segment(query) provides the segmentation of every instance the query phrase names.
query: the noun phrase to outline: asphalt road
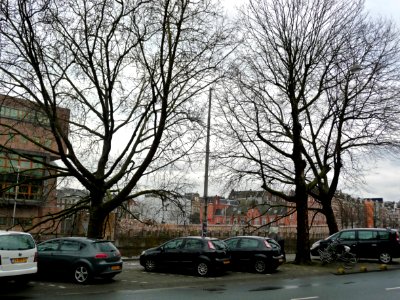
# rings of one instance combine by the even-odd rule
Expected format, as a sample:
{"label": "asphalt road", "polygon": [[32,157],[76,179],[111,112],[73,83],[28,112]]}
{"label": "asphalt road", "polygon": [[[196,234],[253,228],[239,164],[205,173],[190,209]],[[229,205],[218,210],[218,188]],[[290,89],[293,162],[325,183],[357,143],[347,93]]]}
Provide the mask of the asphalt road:
{"label": "asphalt road", "polygon": [[124,271],[113,280],[96,280],[93,284],[85,285],[75,284],[62,279],[50,278],[30,283],[27,287],[21,288],[12,283],[5,285],[1,284],[0,299],[39,299],[43,300],[50,299],[62,300],[66,299],[77,300],[113,300],[138,299],[142,300],[157,299],[169,300],[184,299],[210,299],[214,300],[225,299],[233,300],[250,298],[255,300],[260,299],[288,299],[292,300],[331,299],[373,300],[380,299],[400,299],[400,268],[384,271],[336,275],[328,268],[286,265],[281,266],[277,273],[260,275],[251,273],[229,272],[225,275],[207,278],[199,278],[190,274],[174,273],[170,274],[158,272],[152,273],[144,272],[142,267],[136,262],[126,262],[124,266]]}

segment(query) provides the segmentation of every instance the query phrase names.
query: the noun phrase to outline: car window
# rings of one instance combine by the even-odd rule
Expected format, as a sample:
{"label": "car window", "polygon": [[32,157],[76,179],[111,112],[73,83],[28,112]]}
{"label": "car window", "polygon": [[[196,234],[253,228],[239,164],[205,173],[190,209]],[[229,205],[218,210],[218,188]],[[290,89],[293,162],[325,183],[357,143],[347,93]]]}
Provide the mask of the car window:
{"label": "car window", "polygon": [[56,241],[50,241],[42,243],[38,245],[38,251],[54,251],[58,249],[59,245],[59,241],[58,240]]}
{"label": "car window", "polygon": [[213,240],[211,241],[214,246],[217,250],[226,250],[227,248],[227,244],[224,242],[220,240]]}
{"label": "car window", "polygon": [[228,246],[229,248],[233,249],[237,248],[238,239],[234,238],[233,239],[225,240],[225,242]]}
{"label": "car window", "polygon": [[382,240],[389,240],[389,232],[387,231],[380,231],[379,234],[379,239]]}
{"label": "car window", "polygon": [[278,242],[273,239],[267,239],[267,242],[270,244],[273,249],[281,249],[281,248]]}
{"label": "car window", "polygon": [[359,240],[373,240],[377,239],[377,231],[369,230],[362,230],[358,232],[358,236]]}
{"label": "car window", "polygon": [[187,239],[185,245],[184,244],[184,249],[202,249],[203,245],[202,241],[201,240],[193,239]]}
{"label": "car window", "polygon": [[104,242],[96,242],[95,245],[100,251],[105,252],[112,252],[117,250],[113,243],[106,241],[102,241]]}
{"label": "car window", "polygon": [[26,250],[35,248],[35,243],[33,239],[30,235],[15,234],[11,234],[9,235],[4,235],[0,236],[0,249],[3,250]]}
{"label": "car window", "polygon": [[76,241],[66,241],[68,240],[61,242],[60,250],[63,251],[79,251],[81,247],[81,243]]}
{"label": "car window", "polygon": [[171,241],[170,241],[165,244],[164,245],[164,249],[177,249],[181,247],[183,243],[183,239],[176,239]]}
{"label": "car window", "polygon": [[348,240],[355,240],[355,231],[344,231],[343,233],[342,231],[339,237],[340,239],[345,241]]}
{"label": "car window", "polygon": [[259,244],[259,241],[255,239],[242,238],[239,244],[239,248],[257,248]]}

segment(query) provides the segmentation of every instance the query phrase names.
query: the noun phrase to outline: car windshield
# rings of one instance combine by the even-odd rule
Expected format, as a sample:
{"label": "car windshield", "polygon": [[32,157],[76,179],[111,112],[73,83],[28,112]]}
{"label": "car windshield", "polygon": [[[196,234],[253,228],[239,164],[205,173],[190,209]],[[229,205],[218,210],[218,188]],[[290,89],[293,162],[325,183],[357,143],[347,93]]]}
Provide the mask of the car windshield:
{"label": "car windshield", "polygon": [[95,242],[95,247],[101,251],[104,252],[113,252],[117,250],[117,249],[111,242],[105,241],[101,241],[103,242]]}
{"label": "car windshield", "polygon": [[0,236],[0,250],[26,250],[35,248],[35,243],[32,237],[28,235],[16,234],[13,234],[9,235],[4,235]]}
{"label": "car windshield", "polygon": [[217,250],[226,250],[227,248],[227,246],[223,241],[219,240],[213,240],[211,241],[214,246]]}
{"label": "car windshield", "polygon": [[273,249],[279,249],[281,248],[278,242],[273,239],[267,239],[267,241],[271,246]]}

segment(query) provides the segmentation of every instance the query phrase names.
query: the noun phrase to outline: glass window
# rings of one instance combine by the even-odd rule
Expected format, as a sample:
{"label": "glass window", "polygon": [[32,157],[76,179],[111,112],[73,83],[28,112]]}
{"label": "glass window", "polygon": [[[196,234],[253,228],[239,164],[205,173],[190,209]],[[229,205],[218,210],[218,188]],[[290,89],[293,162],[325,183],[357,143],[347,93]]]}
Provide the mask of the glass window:
{"label": "glass window", "polygon": [[66,240],[62,242],[60,248],[61,251],[79,251],[81,247],[81,243],[76,241],[72,241]]}
{"label": "glass window", "polygon": [[112,252],[117,250],[117,248],[110,242],[96,242],[95,245],[100,251],[105,252]]}
{"label": "glass window", "polygon": [[59,245],[59,241],[58,240],[56,241],[51,241],[45,242],[41,244],[38,245],[38,251],[53,251],[57,250]]}
{"label": "glass window", "polygon": [[236,238],[228,240],[225,241],[225,242],[228,246],[228,247],[232,249],[237,248],[238,239]]}
{"label": "glass window", "polygon": [[259,241],[255,239],[242,238],[239,247],[242,248],[257,248],[259,245]]}
{"label": "glass window", "polygon": [[380,231],[379,234],[379,239],[382,240],[389,240],[389,232],[387,231]]}
{"label": "glass window", "polygon": [[184,247],[186,249],[201,249],[203,248],[203,244],[201,240],[195,239],[187,239],[185,244]]}
{"label": "glass window", "polygon": [[340,234],[339,239],[346,241],[347,240],[355,240],[355,231],[345,231]]}
{"label": "glass window", "polygon": [[176,239],[174,240],[173,240],[164,244],[164,249],[177,249],[181,247],[183,243],[183,240],[181,239]]}
{"label": "glass window", "polygon": [[11,234],[9,235],[4,235],[0,236],[0,250],[23,250],[32,249],[35,247],[35,243],[33,239],[30,235],[15,234]]}
{"label": "glass window", "polygon": [[359,240],[372,240],[377,239],[377,233],[376,231],[368,230],[360,230],[362,231],[358,231],[358,236]]}

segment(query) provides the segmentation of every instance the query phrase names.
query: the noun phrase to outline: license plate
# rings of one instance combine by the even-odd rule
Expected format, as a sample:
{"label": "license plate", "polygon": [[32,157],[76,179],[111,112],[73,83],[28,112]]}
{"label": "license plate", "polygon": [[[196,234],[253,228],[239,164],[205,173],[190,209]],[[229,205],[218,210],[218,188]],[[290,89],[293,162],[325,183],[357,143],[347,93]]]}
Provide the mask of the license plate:
{"label": "license plate", "polygon": [[13,264],[20,263],[26,263],[27,261],[27,257],[23,257],[25,258],[15,258],[11,259],[11,263]]}
{"label": "license plate", "polygon": [[230,262],[231,261],[227,260],[222,263],[226,264],[230,264]]}
{"label": "license plate", "polygon": [[111,270],[120,270],[121,268],[121,266],[113,266],[112,265]]}

